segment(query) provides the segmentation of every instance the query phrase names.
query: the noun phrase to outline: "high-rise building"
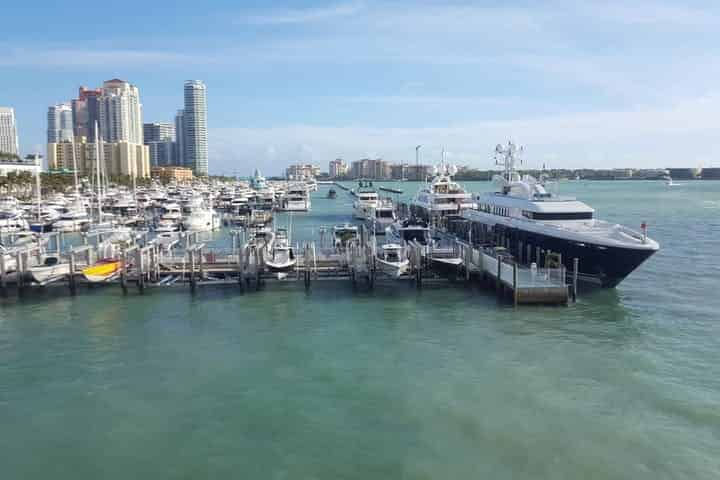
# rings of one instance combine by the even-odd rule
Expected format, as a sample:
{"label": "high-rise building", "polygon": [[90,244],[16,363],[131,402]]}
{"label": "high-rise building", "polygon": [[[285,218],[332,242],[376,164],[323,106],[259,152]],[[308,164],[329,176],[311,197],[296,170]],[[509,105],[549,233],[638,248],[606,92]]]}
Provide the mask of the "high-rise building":
{"label": "high-rise building", "polygon": [[111,143],[125,142],[143,145],[142,107],[140,100],[138,88],[126,81],[114,79],[104,82],[98,108],[100,133],[104,141]]}
{"label": "high-rise building", "polygon": [[176,143],[175,146],[175,159],[174,164],[178,166],[186,166],[184,154],[185,151],[184,146],[184,110],[181,109],[177,111],[175,118]]}
{"label": "high-rise building", "polygon": [[288,167],[286,169],[285,175],[288,180],[300,180],[311,179],[319,176],[320,172],[320,167],[309,164],[296,164]]}
{"label": "high-rise building", "polygon": [[56,143],[62,141],[68,141],[72,140],[74,132],[73,121],[73,114],[71,106],[67,104],[60,104],[48,107],[47,122],[48,120],[47,137],[47,143]]}
{"label": "high-rise building", "polygon": [[330,178],[341,178],[346,176],[348,172],[348,167],[346,163],[342,159],[338,158],[329,162],[329,169],[328,171]]}
{"label": "high-rise building", "polygon": [[390,163],[381,159],[363,159],[361,160],[352,162],[350,169],[350,173],[353,178],[382,179],[391,179],[392,171]]}
{"label": "high-rise building", "polygon": [[147,123],[143,125],[143,131],[144,143],[149,147],[150,163],[151,167],[173,165],[175,162],[175,140],[176,138],[175,125],[171,123]]}
{"label": "high-rise building", "polygon": [[206,86],[202,81],[196,80],[185,81],[184,90],[183,147],[185,166],[192,168],[196,176],[208,176],[207,111]]}
{"label": "high-rise building", "polygon": [[175,142],[176,136],[175,124],[169,123],[155,122],[157,123],[145,123],[143,126],[143,136],[145,144],[152,142],[160,142],[169,140]]}
{"label": "high-rise building", "polygon": [[14,109],[9,107],[0,107],[0,153],[19,154],[19,145],[14,113]]}
{"label": "high-rise building", "polygon": [[96,142],[95,124],[99,122],[99,99],[102,95],[102,89],[91,89],[81,86],[79,89],[78,98],[72,100],[72,108],[74,131],[75,137],[84,137],[90,142]]}

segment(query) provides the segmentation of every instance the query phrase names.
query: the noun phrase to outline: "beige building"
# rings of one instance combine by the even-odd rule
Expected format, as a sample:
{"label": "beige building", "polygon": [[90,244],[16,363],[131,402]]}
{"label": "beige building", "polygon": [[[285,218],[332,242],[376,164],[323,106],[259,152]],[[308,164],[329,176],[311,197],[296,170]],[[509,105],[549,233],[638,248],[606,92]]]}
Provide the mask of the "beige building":
{"label": "beige building", "polygon": [[292,165],[286,168],[286,178],[289,180],[301,180],[314,178],[320,175],[320,167],[309,164],[295,164],[297,165]]}
{"label": "beige building", "polygon": [[152,168],[152,178],[158,178],[165,181],[174,181],[180,183],[192,181],[193,177],[192,169],[184,167],[172,166],[161,166]]}
{"label": "beige building", "polygon": [[[139,177],[150,177],[149,147],[145,145],[125,142],[109,143],[101,145],[104,152],[104,166],[107,176],[119,176],[123,175]],[[69,142],[49,143],[47,147],[48,169],[53,170],[59,170],[64,169],[73,170],[74,166],[73,159],[73,143]],[[83,138],[75,142],[75,161],[79,175],[86,176],[93,175],[96,170],[96,144],[88,143]]]}

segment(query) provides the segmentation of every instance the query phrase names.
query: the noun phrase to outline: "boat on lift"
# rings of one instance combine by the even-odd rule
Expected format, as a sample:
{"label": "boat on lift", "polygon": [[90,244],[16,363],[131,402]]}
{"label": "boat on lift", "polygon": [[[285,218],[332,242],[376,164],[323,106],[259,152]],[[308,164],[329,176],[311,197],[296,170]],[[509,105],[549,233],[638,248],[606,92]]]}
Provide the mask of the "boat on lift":
{"label": "boat on lift", "polygon": [[296,258],[294,250],[292,246],[286,229],[277,229],[274,236],[272,243],[267,251],[268,255],[265,259],[265,264],[270,272],[281,274],[291,271],[295,266],[296,262]]}
{"label": "boat on lift", "polygon": [[82,270],[82,274],[88,282],[95,283],[100,283],[109,281],[117,277],[121,272],[123,265],[122,259],[109,258],[107,259],[103,259],[90,266],[87,267]]}
{"label": "boat on lift", "polygon": [[333,228],[334,246],[337,252],[344,252],[352,242],[357,242],[359,238],[359,231],[358,226],[346,223],[342,225],[335,225]]}
{"label": "boat on lift", "polygon": [[398,278],[407,273],[409,269],[410,264],[409,260],[405,254],[405,251],[402,245],[394,243],[386,243],[379,247],[376,256],[376,265],[378,270],[393,278]]}
{"label": "boat on lift", "polygon": [[544,178],[537,179],[529,175],[520,175],[516,169],[524,150],[509,141],[507,146],[498,145],[495,150],[496,163],[503,166],[504,174],[493,176],[496,192],[478,194],[474,197],[476,208],[463,210],[463,218],[478,223],[494,238],[502,238],[515,255],[524,253],[518,251],[520,244],[525,249],[547,251],[559,254],[568,271],[572,271],[575,257],[579,263],[578,279],[587,284],[611,288],[616,286],[633,271],[659,250],[659,244],[647,236],[647,227],[643,221],[640,232],[618,224],[595,219],[595,210],[586,204],[572,197],[560,196],[552,192],[550,183]]}

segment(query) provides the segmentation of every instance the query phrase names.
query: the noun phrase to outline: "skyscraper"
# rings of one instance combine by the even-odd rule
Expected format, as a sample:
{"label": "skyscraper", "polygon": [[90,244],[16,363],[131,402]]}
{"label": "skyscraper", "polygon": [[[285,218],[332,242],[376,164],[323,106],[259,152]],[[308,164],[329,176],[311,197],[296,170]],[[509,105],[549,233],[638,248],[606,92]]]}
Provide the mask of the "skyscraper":
{"label": "skyscraper", "polygon": [[194,174],[198,176],[208,176],[207,114],[206,85],[200,80],[189,80],[184,84],[184,105],[183,146],[185,165],[193,169]]}
{"label": "skyscraper", "polygon": [[175,150],[175,165],[182,166],[186,166],[185,158],[184,153],[185,152],[184,145],[184,110],[181,109],[177,111],[175,118],[176,143]]}
{"label": "skyscraper", "polygon": [[175,164],[175,140],[176,138],[175,125],[171,123],[145,123],[143,126],[144,143],[149,147],[150,161],[150,166],[166,166]]}
{"label": "skyscraper", "polygon": [[47,143],[56,143],[62,141],[71,141],[73,136],[73,115],[71,106],[67,104],[60,104],[48,107],[47,121],[48,119],[47,138]]}
{"label": "skyscraper", "polygon": [[78,98],[72,101],[74,133],[76,137],[84,137],[90,142],[95,142],[96,138],[95,131],[95,126],[99,119],[99,99],[102,95],[102,89],[90,89],[80,86],[79,91]]}
{"label": "skyscraper", "polygon": [[0,107],[0,153],[19,154],[18,138],[15,120],[14,109],[9,107]]}
{"label": "skyscraper", "polygon": [[110,143],[125,142],[136,144],[143,144],[143,138],[142,107],[140,101],[138,88],[123,80],[115,79],[103,82],[102,95],[99,99],[99,127],[103,140]]}

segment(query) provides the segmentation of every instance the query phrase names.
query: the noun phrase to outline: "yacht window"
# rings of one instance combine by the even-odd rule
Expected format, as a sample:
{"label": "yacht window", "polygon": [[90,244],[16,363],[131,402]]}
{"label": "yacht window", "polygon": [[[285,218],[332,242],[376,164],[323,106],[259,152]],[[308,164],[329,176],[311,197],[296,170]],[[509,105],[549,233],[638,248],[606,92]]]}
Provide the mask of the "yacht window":
{"label": "yacht window", "polygon": [[392,218],[393,214],[394,213],[390,210],[381,210],[377,212],[377,217],[380,218]]}
{"label": "yacht window", "polygon": [[532,219],[539,220],[588,220],[593,218],[592,212],[560,212],[554,213],[532,212],[523,212],[528,214],[527,217]]}

